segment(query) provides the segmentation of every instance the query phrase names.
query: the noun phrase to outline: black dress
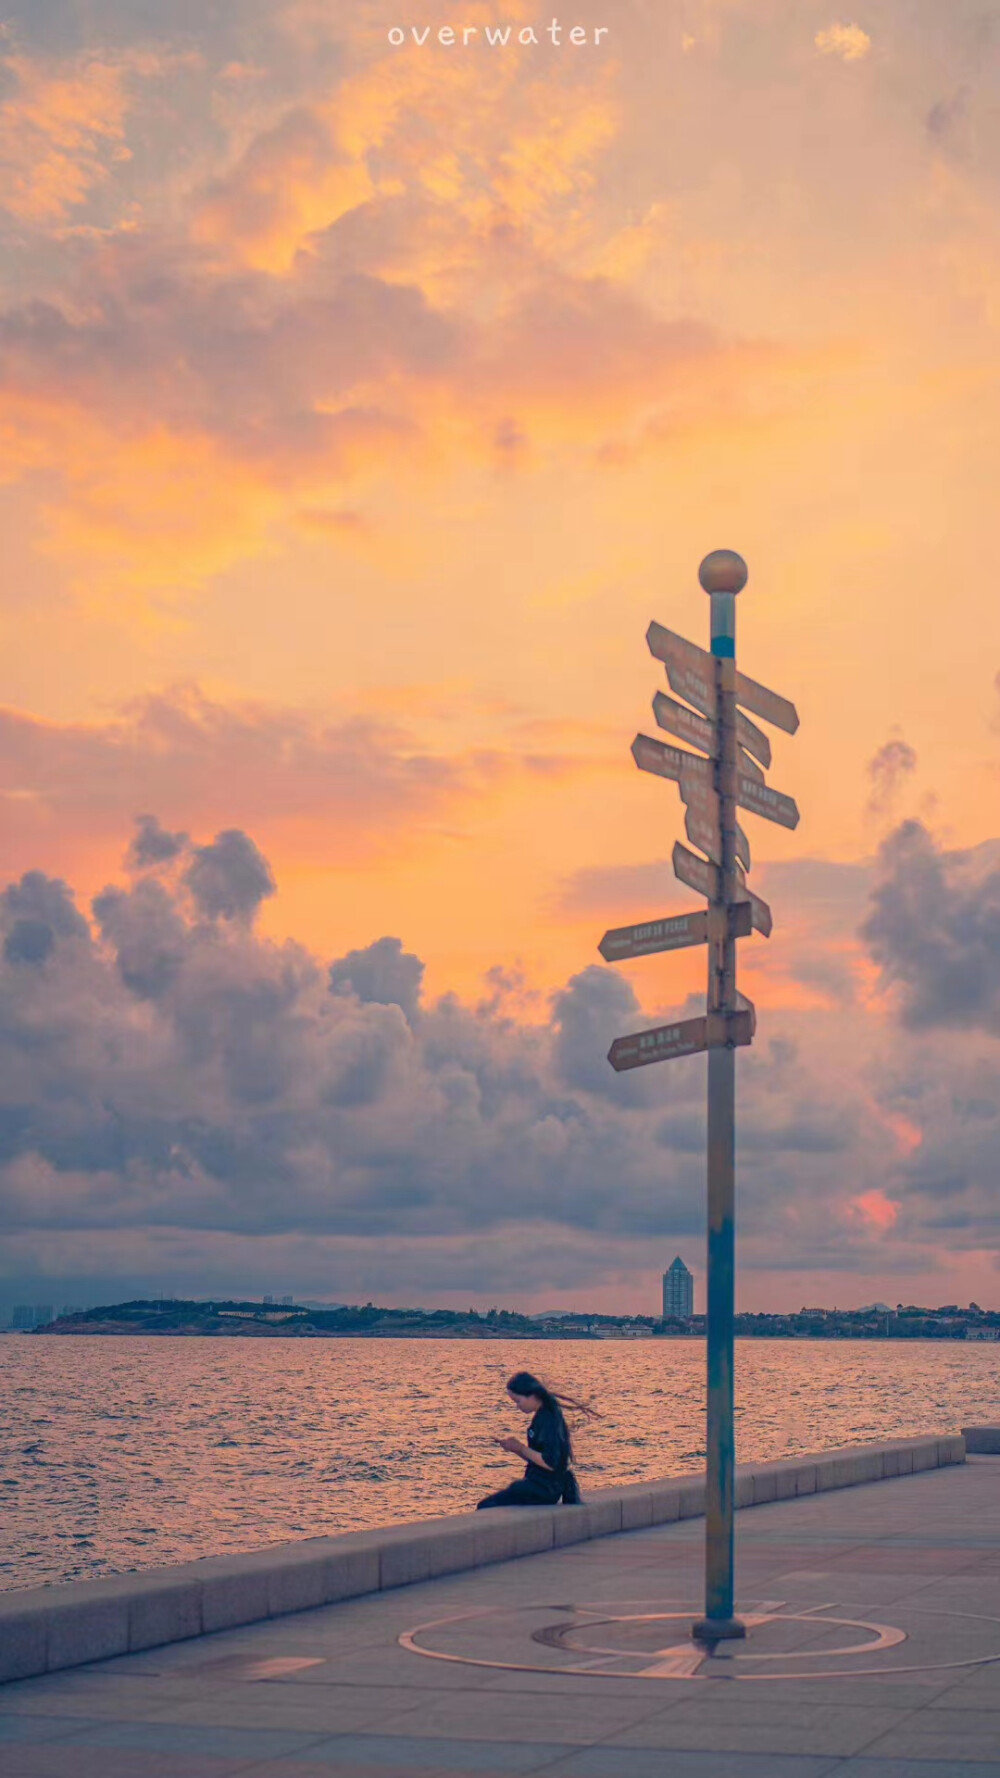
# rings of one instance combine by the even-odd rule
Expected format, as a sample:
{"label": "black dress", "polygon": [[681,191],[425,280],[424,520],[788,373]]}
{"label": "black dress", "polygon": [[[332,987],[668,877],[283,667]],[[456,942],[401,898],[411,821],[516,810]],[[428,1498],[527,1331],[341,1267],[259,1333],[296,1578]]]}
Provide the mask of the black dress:
{"label": "black dress", "polygon": [[569,1467],[569,1443],[565,1430],[550,1407],[543,1405],[537,1410],[530,1423],[527,1434],[527,1444],[545,1460],[547,1470],[529,1461],[522,1479],[480,1501],[477,1510],[512,1505],[533,1506],[557,1503],[565,1499],[575,1501],[579,1498],[575,1480]]}

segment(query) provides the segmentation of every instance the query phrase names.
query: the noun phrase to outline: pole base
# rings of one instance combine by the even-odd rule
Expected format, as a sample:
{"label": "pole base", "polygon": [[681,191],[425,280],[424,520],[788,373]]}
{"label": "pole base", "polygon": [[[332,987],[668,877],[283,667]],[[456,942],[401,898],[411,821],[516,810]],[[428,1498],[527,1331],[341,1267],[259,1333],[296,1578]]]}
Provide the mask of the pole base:
{"label": "pole base", "polygon": [[699,1620],[692,1626],[691,1637],[696,1642],[712,1649],[719,1641],[744,1639],[747,1633],[745,1624],[736,1617],[726,1619],[706,1618]]}

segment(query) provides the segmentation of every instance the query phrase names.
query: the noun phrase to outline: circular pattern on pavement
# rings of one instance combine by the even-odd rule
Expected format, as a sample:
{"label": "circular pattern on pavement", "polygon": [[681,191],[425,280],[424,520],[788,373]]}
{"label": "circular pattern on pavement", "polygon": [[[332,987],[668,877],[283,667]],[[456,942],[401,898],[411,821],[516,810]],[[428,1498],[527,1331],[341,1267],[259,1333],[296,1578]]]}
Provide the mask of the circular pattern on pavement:
{"label": "circular pattern on pavement", "polygon": [[807,1604],[768,1600],[746,1604],[740,1612],[748,1632],[746,1640],[723,1642],[711,1651],[690,1640],[691,1625],[702,1614],[688,1603],[642,1601],[484,1608],[455,1613],[419,1625],[399,1636],[401,1646],[427,1658],[498,1669],[654,1680],[753,1681],[899,1675],[908,1672],[978,1666],[1000,1660],[1000,1618],[895,1605],[893,1625],[860,1617],[850,1607],[826,1602]]}

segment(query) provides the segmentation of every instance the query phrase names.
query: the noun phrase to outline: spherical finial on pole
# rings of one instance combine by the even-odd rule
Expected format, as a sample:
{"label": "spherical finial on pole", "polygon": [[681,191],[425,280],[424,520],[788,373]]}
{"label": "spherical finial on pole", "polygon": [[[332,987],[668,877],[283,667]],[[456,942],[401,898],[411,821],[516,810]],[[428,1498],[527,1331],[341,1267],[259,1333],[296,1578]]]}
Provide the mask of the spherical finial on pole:
{"label": "spherical finial on pole", "polygon": [[737,552],[726,550],[716,550],[706,556],[699,566],[699,580],[702,587],[708,593],[724,592],[734,594],[739,593],[746,584],[748,577],[747,564]]}

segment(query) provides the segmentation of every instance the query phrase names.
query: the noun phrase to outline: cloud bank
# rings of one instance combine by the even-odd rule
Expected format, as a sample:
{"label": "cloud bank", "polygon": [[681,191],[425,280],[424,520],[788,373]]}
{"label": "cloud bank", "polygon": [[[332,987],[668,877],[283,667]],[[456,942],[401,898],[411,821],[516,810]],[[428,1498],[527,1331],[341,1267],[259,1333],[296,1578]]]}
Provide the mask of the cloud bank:
{"label": "cloud bank", "polygon": [[[103,888],[85,917],[67,884],[36,869],[0,894],[0,1079],[0,1200],[9,1276],[95,1273],[129,1282],[172,1272],[240,1288],[239,1273],[281,1274],[313,1292],[321,1269],[334,1296],[366,1277],[369,1291],[538,1292],[605,1287],[650,1268],[650,1257],[701,1238],[703,1192],[704,1070],[691,1061],[619,1080],[604,1061],[611,1038],[649,1019],[621,971],[587,966],[553,996],[546,1018],[531,1025],[507,1013],[501,991],[471,1007],[449,995],[424,1001],[421,960],[390,934],[324,964],[295,942],[273,943],[256,932],[255,915],[276,884],[251,835],[231,827],[202,842],[141,816],[126,855],[129,878]],[[875,1059],[859,1067],[856,1008],[846,1018],[803,1014],[770,1021],[741,1069],[740,1154],[743,1264],[806,1278],[809,1274],[932,1266],[927,1233],[947,1220],[961,1241],[992,1239],[998,1215],[985,1189],[999,1099],[981,1060],[933,1057],[920,1043],[905,1058],[871,1034]],[[903,987],[902,1016],[909,1027],[939,1023],[995,1032],[1000,933],[985,919],[970,938],[967,862],[941,858],[927,834],[907,825],[886,843],[864,933],[876,957]],[[937,896],[938,949],[929,956],[915,942],[923,905]]]}

